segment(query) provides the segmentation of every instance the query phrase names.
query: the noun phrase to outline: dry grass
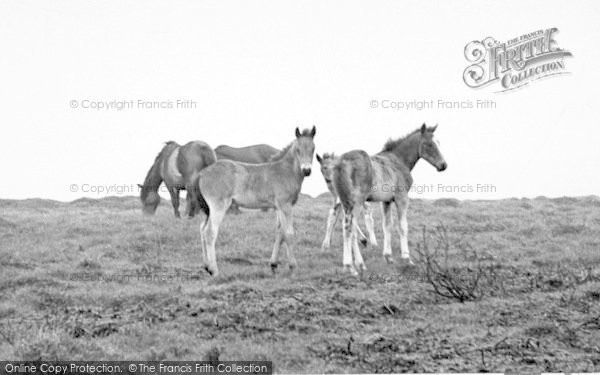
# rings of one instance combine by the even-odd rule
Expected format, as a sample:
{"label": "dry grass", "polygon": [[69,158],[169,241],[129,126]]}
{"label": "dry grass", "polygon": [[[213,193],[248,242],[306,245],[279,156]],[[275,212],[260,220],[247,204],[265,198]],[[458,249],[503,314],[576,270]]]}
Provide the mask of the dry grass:
{"label": "dry grass", "polygon": [[[273,276],[268,265],[274,234],[274,213],[252,212],[227,217],[220,233],[217,254],[222,275],[214,280],[201,271],[197,220],[175,220],[168,205],[161,206],[155,217],[143,217],[136,198],[82,199],[68,204],[42,200],[0,201],[0,359],[142,359],[197,360],[218,349],[221,360],[273,359],[276,372],[349,372],[600,371],[600,236],[600,201],[596,197],[492,201],[412,201],[409,214],[410,238],[414,256],[423,230],[443,224],[447,231],[449,268],[468,273],[474,263],[473,250],[492,265],[478,282],[477,298],[461,302],[434,294],[422,268],[384,264],[380,249],[363,250],[369,270],[361,281],[341,273],[341,237],[338,226],[331,253],[319,252],[330,198],[325,196],[316,199],[301,197],[295,216],[299,271],[292,275],[285,271]],[[81,281],[81,274],[88,278],[111,278],[107,281]],[[156,280],[162,274],[173,280]]]}

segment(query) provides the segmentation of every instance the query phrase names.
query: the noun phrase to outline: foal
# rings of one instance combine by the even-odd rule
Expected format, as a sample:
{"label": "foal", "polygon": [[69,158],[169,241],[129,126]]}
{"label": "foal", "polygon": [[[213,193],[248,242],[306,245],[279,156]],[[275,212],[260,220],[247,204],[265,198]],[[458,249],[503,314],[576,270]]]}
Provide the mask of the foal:
{"label": "foal", "polygon": [[353,275],[357,275],[356,267],[362,271],[366,269],[356,238],[355,217],[365,201],[382,202],[384,239],[383,254],[388,263],[392,263],[391,234],[392,219],[391,214],[391,203],[395,203],[399,220],[398,230],[400,235],[401,258],[410,262],[407,236],[408,228],[407,217],[408,193],[412,183],[411,171],[420,158],[425,159],[439,171],[447,169],[447,164],[438,147],[438,143],[433,134],[438,126],[430,128],[423,124],[421,128],[395,141],[389,140],[380,153],[370,157],[365,151],[359,150],[351,151],[340,156],[340,160],[334,169],[333,183],[344,209],[343,267]]}
{"label": "foal", "polygon": [[[253,164],[258,164],[268,162],[273,157],[279,154],[280,150],[266,144],[259,144],[255,145],[236,148],[226,145],[220,145],[215,148],[215,152],[217,156],[217,161],[222,159]],[[241,212],[236,204],[232,204],[228,212],[235,214],[241,214]],[[268,209],[263,209],[263,211],[268,211]]]}
{"label": "foal", "polygon": [[[326,234],[322,244],[322,251],[326,251],[330,249],[332,232],[336,224],[342,209],[341,203],[332,183],[334,166],[340,160],[332,154],[326,153],[321,157],[318,153],[315,157],[321,166],[321,172],[327,185],[328,189],[332,194],[334,198],[334,202],[333,206],[329,211],[327,222]],[[364,220],[369,236],[369,241],[373,247],[378,245],[374,231],[374,222],[371,210],[369,204],[364,204]],[[367,243],[367,238],[358,225],[356,229],[362,243],[365,247]]]}
{"label": "foal", "polygon": [[286,245],[290,270],[298,266],[294,254],[292,208],[298,199],[304,178],[310,175],[313,154],[315,149],[314,140],[316,129],[313,125],[312,131],[307,129],[301,133],[297,127],[295,133],[296,139],[285,148],[268,163],[252,164],[222,160],[218,161],[198,174],[199,199],[207,205],[200,204],[207,216],[201,225],[201,239],[205,268],[213,277],[218,274],[215,250],[215,245],[220,225],[228,208],[234,203],[242,207],[255,209],[266,208],[275,208],[277,223],[277,232],[270,263],[273,270],[277,268],[279,251],[282,244]]}

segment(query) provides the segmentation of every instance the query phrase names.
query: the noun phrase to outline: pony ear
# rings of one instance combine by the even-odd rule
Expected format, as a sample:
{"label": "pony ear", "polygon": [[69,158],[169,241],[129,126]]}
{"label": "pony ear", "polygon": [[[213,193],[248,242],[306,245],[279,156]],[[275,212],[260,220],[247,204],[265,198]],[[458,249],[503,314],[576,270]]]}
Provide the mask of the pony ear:
{"label": "pony ear", "polygon": [[298,127],[296,127],[295,132],[296,139],[297,137],[298,139],[301,135],[301,134]]}
{"label": "pony ear", "polygon": [[427,130],[426,124],[424,122],[421,128],[421,134],[424,134]]}
{"label": "pony ear", "polygon": [[140,189],[144,187],[143,186],[142,184],[137,184],[137,185]]}
{"label": "pony ear", "polygon": [[431,128],[430,131],[430,132],[434,133],[437,128],[438,124],[437,124]]}
{"label": "pony ear", "polygon": [[316,127],[314,124],[313,126],[310,134],[313,139],[316,133]]}
{"label": "pony ear", "polygon": [[321,157],[317,152],[316,157],[317,161],[320,163],[322,162],[322,158]]}

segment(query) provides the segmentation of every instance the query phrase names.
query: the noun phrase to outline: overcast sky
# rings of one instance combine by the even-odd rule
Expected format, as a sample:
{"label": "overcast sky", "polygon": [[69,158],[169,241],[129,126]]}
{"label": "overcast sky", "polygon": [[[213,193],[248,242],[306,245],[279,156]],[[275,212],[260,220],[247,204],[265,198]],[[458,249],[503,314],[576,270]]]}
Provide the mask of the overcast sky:
{"label": "overcast sky", "polygon": [[[439,125],[437,135],[449,167],[441,174],[423,160],[416,165],[413,175],[415,184],[432,190],[412,197],[478,199],[514,197],[598,195],[600,188],[599,167],[600,1],[449,2],[445,1],[168,1],[5,1],[0,2],[0,122],[2,130],[0,153],[3,168],[0,198],[46,198],[68,201],[84,196],[99,198],[116,193],[95,193],[96,186],[132,187],[141,182],[163,142],[171,139],[181,143],[198,139],[215,146],[226,143],[235,147],[264,142],[280,148],[293,140],[295,127],[318,127],[315,141],[318,153],[334,151],[338,153],[359,148],[375,154],[388,138],[403,136],[423,123]],[[463,54],[466,43],[491,36],[503,42],[535,30],[557,27],[556,44],[574,54],[564,62],[570,74],[539,80],[520,90],[497,94],[498,86],[476,89],[464,85],[463,70],[469,65]],[[472,101],[494,100],[496,109],[438,109],[437,101]],[[382,108],[384,101],[434,100],[436,108],[400,110]],[[303,191],[314,196],[327,190],[314,160],[315,173],[305,180]],[[94,102],[134,101],[134,108],[119,110],[81,108]],[[173,102],[174,109],[138,108],[138,100]],[[455,192],[479,184],[493,184],[493,192]],[[196,108],[176,108],[177,100],[194,100]]]}

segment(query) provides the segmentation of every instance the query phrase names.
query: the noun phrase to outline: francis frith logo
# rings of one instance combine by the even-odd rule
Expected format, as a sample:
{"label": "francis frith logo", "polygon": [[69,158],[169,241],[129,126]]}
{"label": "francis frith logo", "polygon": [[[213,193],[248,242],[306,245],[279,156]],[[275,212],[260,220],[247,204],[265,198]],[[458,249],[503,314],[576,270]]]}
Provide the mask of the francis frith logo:
{"label": "francis frith logo", "polygon": [[567,50],[559,48],[555,39],[558,29],[552,28],[539,30],[511,39],[506,42],[500,42],[491,37],[486,38],[480,41],[473,41],[466,45],[464,52],[466,58],[471,64],[465,70],[463,74],[463,80],[469,87],[477,88],[498,82],[501,87],[498,92],[512,90],[526,85],[541,78],[568,73],[565,64],[565,58],[573,55]]}

